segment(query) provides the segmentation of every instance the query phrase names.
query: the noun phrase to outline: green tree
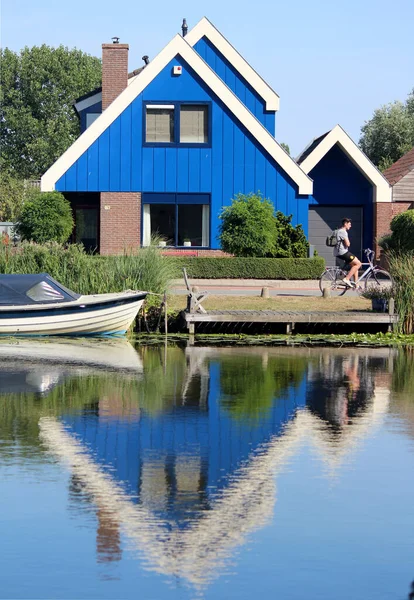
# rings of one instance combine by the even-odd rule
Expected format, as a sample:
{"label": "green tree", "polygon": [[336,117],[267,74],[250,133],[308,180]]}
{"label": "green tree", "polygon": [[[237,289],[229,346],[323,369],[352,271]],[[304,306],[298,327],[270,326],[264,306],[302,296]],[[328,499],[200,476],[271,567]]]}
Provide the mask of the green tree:
{"label": "green tree", "polygon": [[15,178],[8,169],[0,167],[0,221],[5,222],[15,222],[19,217],[23,203],[25,193],[25,189],[23,180]]}
{"label": "green tree", "polygon": [[221,222],[219,239],[223,250],[237,256],[246,257],[264,257],[273,255],[275,247],[274,222],[274,208],[270,200],[262,198],[260,194],[251,193],[247,195],[238,194],[230,206],[224,207],[220,215]]}
{"label": "green tree", "polygon": [[69,49],[65,47],[52,48],[46,45],[30,47],[26,47],[17,54],[6,47],[0,54],[0,147],[4,166],[12,172],[16,178],[39,178],[72,143],[79,136],[79,122],[72,105],[76,98],[100,85],[101,77],[101,61],[77,49]]}
{"label": "green tree", "polygon": [[414,146],[414,89],[405,103],[397,101],[384,106],[376,110],[372,118],[366,122],[361,129],[362,135],[359,142],[361,148],[380,170],[384,170],[390,166]]}
{"label": "green tree", "polygon": [[50,241],[55,241],[59,243],[65,243],[68,239],[73,230],[74,224],[70,203],[58,192],[50,192],[44,193],[38,192],[33,194],[31,198],[24,203],[16,230],[23,240],[30,240],[41,244]]}
{"label": "green tree", "polygon": [[280,145],[287,153],[288,154],[290,155],[290,149],[289,145],[283,142]]}
{"label": "green tree", "polygon": [[273,256],[277,258],[308,258],[309,244],[303,230],[301,225],[293,226],[291,222],[292,220],[292,215],[287,216],[277,210],[275,220],[275,248]]}

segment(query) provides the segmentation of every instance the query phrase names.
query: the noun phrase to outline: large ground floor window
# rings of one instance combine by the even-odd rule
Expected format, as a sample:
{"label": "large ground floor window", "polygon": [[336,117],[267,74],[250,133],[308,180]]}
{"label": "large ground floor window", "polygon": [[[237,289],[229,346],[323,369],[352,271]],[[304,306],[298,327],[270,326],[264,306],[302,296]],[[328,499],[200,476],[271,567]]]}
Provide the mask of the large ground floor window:
{"label": "large ground floor window", "polygon": [[158,235],[166,242],[167,246],[180,247],[188,246],[203,247],[209,247],[210,223],[210,196],[206,194],[151,194],[143,194],[143,245],[149,245],[152,235]]}

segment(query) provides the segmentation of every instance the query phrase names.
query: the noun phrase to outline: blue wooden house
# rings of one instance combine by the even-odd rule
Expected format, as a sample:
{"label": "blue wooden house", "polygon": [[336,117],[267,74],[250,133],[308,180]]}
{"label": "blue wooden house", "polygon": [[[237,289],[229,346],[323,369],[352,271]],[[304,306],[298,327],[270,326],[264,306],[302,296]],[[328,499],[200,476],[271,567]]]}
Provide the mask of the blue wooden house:
{"label": "blue wooden house", "polygon": [[391,202],[391,189],[388,182],[339,126],[313,141],[296,161],[276,141],[275,134],[279,97],[207,19],[203,18],[186,36],[177,35],[151,62],[144,56],[144,67],[128,74],[128,44],[103,44],[103,64],[102,87],[79,99],[75,106],[80,118],[82,134],[42,177],[42,190],[59,190],[71,201],[76,222],[75,239],[90,248],[98,247],[102,254],[120,253],[126,248],[148,244],[152,234],[159,233],[171,248],[199,254],[219,253],[218,227],[220,210],[238,193],[260,192],[272,201],[276,209],[293,216],[293,224],[300,224],[320,254],[330,257],[332,251],[324,246],[324,239],[344,215],[354,219],[353,248],[355,252],[372,245],[376,234],[377,205]]}

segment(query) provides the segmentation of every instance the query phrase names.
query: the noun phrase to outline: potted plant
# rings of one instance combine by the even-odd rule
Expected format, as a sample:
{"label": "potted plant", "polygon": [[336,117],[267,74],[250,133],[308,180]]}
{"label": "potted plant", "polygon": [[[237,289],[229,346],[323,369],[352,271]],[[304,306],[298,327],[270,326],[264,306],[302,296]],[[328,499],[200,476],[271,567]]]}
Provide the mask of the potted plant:
{"label": "potted plant", "polygon": [[189,247],[193,244],[191,244],[191,240],[188,238],[184,238],[184,239],[183,243],[185,247]]}
{"label": "potted plant", "polygon": [[372,310],[376,312],[387,312],[390,298],[394,297],[393,288],[382,288],[379,286],[377,290],[374,285],[368,289],[364,291],[362,295],[363,297],[371,300],[372,304]]}

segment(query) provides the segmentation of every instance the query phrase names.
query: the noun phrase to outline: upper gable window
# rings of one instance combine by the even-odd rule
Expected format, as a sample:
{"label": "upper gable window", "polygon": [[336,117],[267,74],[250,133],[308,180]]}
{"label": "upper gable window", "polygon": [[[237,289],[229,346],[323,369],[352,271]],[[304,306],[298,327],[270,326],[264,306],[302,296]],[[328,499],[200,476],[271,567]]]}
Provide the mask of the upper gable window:
{"label": "upper gable window", "polygon": [[210,105],[206,103],[199,104],[174,102],[170,104],[159,104],[149,103],[144,105],[145,113],[145,120],[144,143],[151,145],[196,146],[205,145],[209,145],[210,139]]}
{"label": "upper gable window", "polygon": [[208,107],[205,105],[182,105],[180,108],[180,143],[191,143],[204,144],[208,143]]}
{"label": "upper gable window", "polygon": [[174,143],[174,115],[175,109],[174,105],[146,105],[146,142],[153,143]]}

